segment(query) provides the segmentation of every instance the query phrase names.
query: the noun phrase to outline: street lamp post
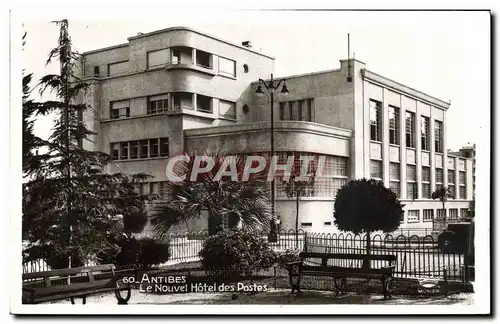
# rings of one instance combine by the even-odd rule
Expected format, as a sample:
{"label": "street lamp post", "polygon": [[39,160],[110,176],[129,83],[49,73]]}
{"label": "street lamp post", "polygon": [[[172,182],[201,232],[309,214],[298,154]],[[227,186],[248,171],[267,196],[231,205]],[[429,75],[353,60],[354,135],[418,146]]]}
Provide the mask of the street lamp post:
{"label": "street lamp post", "polygon": [[[259,78],[259,83],[256,92],[259,96],[265,94],[262,88],[262,84],[270,94],[271,104],[270,106],[271,112],[271,160],[275,153],[274,146],[274,94],[283,82],[283,86],[280,92],[281,93],[286,95],[290,93],[287,87],[285,79],[278,80],[276,84],[272,73],[271,75],[270,81],[267,82]],[[275,211],[275,178],[273,175],[271,186],[271,193],[272,213],[273,221],[271,224],[271,232],[269,237],[269,241],[276,242],[277,238],[277,222]]]}

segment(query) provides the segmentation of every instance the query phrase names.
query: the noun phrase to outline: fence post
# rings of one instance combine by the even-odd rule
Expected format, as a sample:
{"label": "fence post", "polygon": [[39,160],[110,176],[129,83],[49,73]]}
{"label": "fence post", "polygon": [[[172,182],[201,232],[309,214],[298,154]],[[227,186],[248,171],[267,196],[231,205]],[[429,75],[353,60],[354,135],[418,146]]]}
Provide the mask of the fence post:
{"label": "fence post", "polygon": [[304,232],[304,241],[303,246],[304,252],[307,252],[307,232]]}

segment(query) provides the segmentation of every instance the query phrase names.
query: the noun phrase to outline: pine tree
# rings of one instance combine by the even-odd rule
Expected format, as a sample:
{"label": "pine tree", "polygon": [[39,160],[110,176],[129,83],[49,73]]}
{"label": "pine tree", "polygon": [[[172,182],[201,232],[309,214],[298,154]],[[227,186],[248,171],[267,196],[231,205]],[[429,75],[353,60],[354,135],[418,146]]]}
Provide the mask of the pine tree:
{"label": "pine tree", "polygon": [[[59,45],[50,52],[47,64],[56,59],[60,64],[60,73],[43,76],[39,84],[41,93],[49,91],[55,94],[58,99],[39,103],[29,100],[29,83],[31,76],[23,80],[24,91],[23,104],[23,170],[29,180],[23,186],[23,221],[22,226],[23,240],[28,242],[28,248],[24,251],[25,260],[44,258],[54,268],[63,268],[83,265],[85,261],[103,251],[116,248],[115,242],[120,235],[143,231],[147,218],[145,206],[150,196],[137,194],[135,188],[138,182],[145,181],[149,176],[143,173],[129,176],[121,173],[109,174],[104,171],[111,158],[107,153],[83,150],[81,143],[95,133],[87,129],[81,118],[84,111],[90,107],[84,103],[76,103],[79,96],[87,90],[87,84],[74,73],[75,63],[79,54],[72,50],[72,44],[68,32],[68,20],[55,21],[60,28]],[[42,140],[34,136],[32,119],[38,114],[54,111],[58,116],[48,140]],[[43,148],[46,153],[37,155],[32,153],[34,148]],[[125,228],[123,223],[134,225]]]}

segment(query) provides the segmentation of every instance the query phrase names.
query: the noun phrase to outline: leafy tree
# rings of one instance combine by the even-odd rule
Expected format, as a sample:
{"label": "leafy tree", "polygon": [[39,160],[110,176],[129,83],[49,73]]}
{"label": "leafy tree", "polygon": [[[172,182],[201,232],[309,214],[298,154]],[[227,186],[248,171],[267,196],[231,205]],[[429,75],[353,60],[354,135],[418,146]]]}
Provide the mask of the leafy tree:
{"label": "leafy tree", "polygon": [[299,206],[301,197],[306,197],[314,195],[315,173],[307,175],[301,175],[301,165],[300,156],[296,156],[289,180],[287,181],[282,180],[285,185],[285,191],[288,198],[295,198],[296,206],[295,229],[296,235],[296,246],[298,246],[299,214]]}
{"label": "leafy tree", "polygon": [[[87,84],[73,73],[78,54],[72,50],[72,44],[68,32],[68,20],[54,22],[60,27],[59,45],[48,54],[47,65],[54,59],[60,63],[60,73],[47,75],[40,80],[40,93],[51,91],[58,99],[37,103],[29,99],[29,78],[23,80],[24,95],[23,100],[23,168],[28,180],[23,186],[23,215],[22,226],[23,240],[30,242],[23,254],[28,260],[43,256],[49,256],[55,268],[78,266],[104,249],[115,247],[112,238],[121,235],[124,230],[129,233],[137,231],[146,224],[135,223],[136,229],[130,227],[131,219],[140,215],[144,221],[144,204],[150,197],[135,193],[136,184],[150,177],[142,173],[129,176],[121,173],[109,174],[105,173],[105,168],[111,160],[110,156],[102,152],[83,150],[80,144],[94,133],[87,129],[81,118],[84,111],[90,107],[83,103],[77,103],[87,89]],[[42,140],[33,135],[33,118],[42,113],[55,112],[58,116],[48,140]],[[46,153],[37,155],[31,154],[34,148],[43,148]],[[122,219],[127,219],[125,230]]]}
{"label": "leafy tree", "polygon": [[272,217],[268,191],[265,187],[262,178],[264,173],[250,175],[248,181],[240,181],[244,172],[245,159],[240,155],[233,157],[237,179],[227,176],[216,178],[219,171],[229,170],[223,161],[231,158],[222,154],[213,154],[205,153],[203,157],[212,158],[214,162],[214,166],[210,171],[199,174],[191,181],[191,173],[195,160],[192,156],[188,162],[178,162],[175,169],[175,174],[180,177],[186,175],[184,180],[177,182],[167,181],[165,193],[154,207],[155,211],[151,218],[151,222],[154,226],[154,232],[158,235],[166,234],[172,225],[186,223],[191,219],[200,218],[203,210],[208,213],[208,223],[209,235],[213,235],[223,230],[225,222],[230,229],[239,227],[268,230]]}
{"label": "leafy tree", "polygon": [[447,223],[447,220],[445,204],[449,198],[454,198],[454,194],[453,193],[449,187],[440,186],[439,188],[438,188],[432,193],[431,198],[434,200],[438,199],[441,201],[443,208],[444,214],[444,218],[443,220],[445,227]]}
{"label": "leafy tree", "polygon": [[[370,254],[371,243],[370,232],[378,231],[391,232],[396,230],[400,225],[403,220],[404,214],[403,205],[398,199],[393,191],[385,187],[381,181],[363,178],[350,181],[337,191],[334,206],[334,223],[341,231],[350,231],[356,234],[366,232],[366,246],[367,254]],[[369,267],[369,262],[364,262],[363,267]]]}

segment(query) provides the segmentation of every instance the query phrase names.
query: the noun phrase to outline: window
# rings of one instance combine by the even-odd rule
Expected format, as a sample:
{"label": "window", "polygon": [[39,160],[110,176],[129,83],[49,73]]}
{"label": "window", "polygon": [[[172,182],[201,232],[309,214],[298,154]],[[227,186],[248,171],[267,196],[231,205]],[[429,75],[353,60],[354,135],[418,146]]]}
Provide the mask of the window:
{"label": "window", "polygon": [[223,116],[224,117],[232,119],[236,119],[236,103],[228,101],[219,100],[219,115]]}
{"label": "window", "polygon": [[467,208],[464,208],[460,209],[460,217],[462,218],[466,218],[468,215],[469,210]]}
{"label": "window", "polygon": [[414,165],[407,165],[406,173],[407,175],[407,182],[406,186],[407,190],[407,199],[417,199],[418,197],[417,185],[416,180],[416,166]]}
{"label": "window", "polygon": [[454,208],[456,209],[449,209],[449,218],[450,220],[454,220],[458,219],[458,209]]}
{"label": "window", "polygon": [[324,222],[324,226],[331,226],[331,222]]}
{"label": "window", "polygon": [[399,126],[399,108],[391,106],[389,106],[389,138],[390,144],[399,145],[399,131],[400,133]]}
{"label": "window", "polygon": [[442,140],[443,129],[443,125],[441,121],[439,121],[435,120],[434,126],[435,136],[434,141],[435,139],[435,151],[439,153],[443,153]]}
{"label": "window", "polygon": [[421,116],[421,149],[424,150],[430,150],[429,145],[429,117],[423,116]]}
{"label": "window", "polygon": [[381,180],[382,178],[382,161],[372,160],[370,162],[370,177],[373,178]]}
{"label": "window", "polygon": [[425,222],[434,220],[433,219],[434,209],[424,209],[423,212],[423,221]]}
{"label": "window", "polygon": [[406,147],[414,148],[415,146],[414,140],[415,122],[415,114],[412,112],[406,111],[406,139]]}
{"label": "window", "polygon": [[301,223],[301,227],[312,227],[312,223],[308,222],[304,223]]}
{"label": "window", "polygon": [[448,170],[448,186],[450,190],[452,198],[453,199],[455,199],[456,195],[455,178],[455,171],[453,170]]}
{"label": "window", "polygon": [[430,167],[422,167],[422,198],[426,199],[430,199],[431,198],[430,185]]}
{"label": "window", "polygon": [[111,102],[110,109],[110,118],[112,119],[116,119],[130,117],[130,105],[128,100],[123,100],[125,101],[119,101]]}
{"label": "window", "polygon": [[390,180],[400,180],[400,164],[398,163],[392,163],[392,161],[389,165]]}
{"label": "window", "polygon": [[[322,169],[317,171],[317,176],[315,180],[314,188],[309,189],[305,196],[318,197],[334,197],[340,188],[348,182],[348,159],[343,157],[318,155],[312,155],[310,166],[311,168],[315,168],[319,167],[317,163],[320,157],[324,158],[324,163]],[[286,164],[288,156],[292,155],[296,157],[299,163],[300,156],[308,153],[292,152],[280,152],[278,164]],[[276,197],[287,197],[285,190],[286,185],[283,181],[279,181],[279,176],[277,176],[278,181],[276,183]]]}
{"label": "window", "polygon": [[129,143],[127,142],[121,142],[120,145],[120,159],[124,160],[129,158],[129,153],[128,155],[129,149]]}
{"label": "window", "polygon": [[466,199],[466,187],[464,185],[460,185],[459,190],[459,199]]}
{"label": "window", "polygon": [[119,158],[119,154],[120,150],[119,143],[111,143],[111,155],[114,160],[118,160]]}
{"label": "window", "polygon": [[169,142],[168,138],[160,138],[160,156],[164,157],[168,157],[169,155]]}
{"label": "window", "polygon": [[148,157],[158,157],[159,153],[159,148],[158,139],[151,139],[150,141],[149,139],[150,149],[150,156]]}
{"label": "window", "polygon": [[168,110],[168,96],[166,93],[165,95],[155,96],[149,98],[148,108],[147,110],[147,114],[155,114],[165,112]]}
{"label": "window", "polygon": [[370,139],[374,141],[381,141],[381,103],[370,99]]}
{"label": "window", "polygon": [[463,171],[459,171],[459,184],[461,185],[465,185],[465,183],[466,173]]}
{"label": "window", "polygon": [[249,72],[249,68],[247,64],[243,64],[244,73],[248,73]]}
{"label": "window", "polygon": [[177,110],[186,109],[193,110],[193,95],[192,93],[182,92],[176,92],[171,94],[171,99],[173,104],[172,108],[173,110]]}
{"label": "window", "polygon": [[408,213],[407,222],[410,223],[415,223],[420,221],[419,212],[419,210],[409,210]]}
{"label": "window", "polygon": [[284,102],[280,102],[279,105],[280,120],[285,120],[285,107],[286,103]]}
{"label": "window", "polygon": [[120,62],[108,64],[108,76],[110,76],[122,74],[128,72],[128,61],[122,61],[124,62]]}
{"label": "window", "polygon": [[443,209],[438,209],[436,213],[437,216],[436,219],[437,220],[441,221],[444,220],[445,216],[445,212],[447,212]]}
{"label": "window", "polygon": [[140,142],[139,140],[140,150],[140,158],[148,158],[148,140],[141,140]]}
{"label": "window", "polygon": [[400,197],[400,164],[398,163],[392,163],[392,161],[389,165],[389,188],[395,193],[397,197]]}
{"label": "window", "polygon": [[196,104],[196,111],[198,111],[208,113],[212,113],[212,98],[210,97],[197,94],[196,97],[197,97]]}
{"label": "window", "polygon": [[235,77],[236,75],[236,62],[233,60],[228,59],[221,57],[219,57],[219,73],[232,76]]}
{"label": "window", "polygon": [[212,56],[211,54],[200,50],[196,50],[196,65],[207,69],[212,69]]}
{"label": "window", "polygon": [[282,102],[279,103],[279,109],[280,119],[285,121],[289,120],[306,121],[312,121],[312,107],[313,99],[303,99],[305,100]]}
{"label": "window", "polygon": [[180,51],[176,49],[172,49],[171,54],[172,54],[172,58],[171,63],[174,64],[180,64],[181,62],[181,53]]}
{"label": "window", "polygon": [[130,159],[135,159],[139,157],[139,146],[138,141],[131,141],[130,144]]}
{"label": "window", "polygon": [[441,168],[436,168],[435,171],[435,175],[436,181],[435,179],[436,184],[442,184],[443,182],[443,169]]}
{"label": "window", "polygon": [[389,189],[390,189],[395,193],[398,198],[400,197],[400,182],[398,181],[390,181],[389,184]]}
{"label": "window", "polygon": [[100,67],[98,66],[94,66],[94,76],[99,76],[100,72]]}
{"label": "window", "polygon": [[147,55],[147,67],[150,68],[161,67],[167,64],[168,62],[169,50],[167,49],[161,49],[163,50],[159,50],[148,52]]}

